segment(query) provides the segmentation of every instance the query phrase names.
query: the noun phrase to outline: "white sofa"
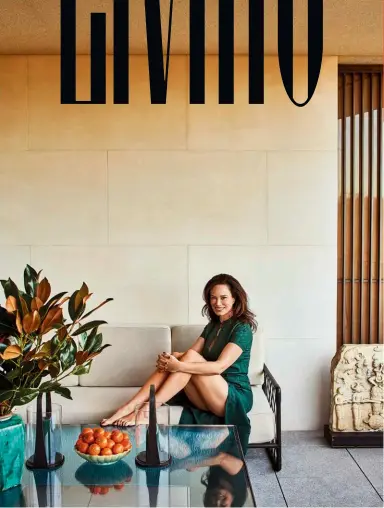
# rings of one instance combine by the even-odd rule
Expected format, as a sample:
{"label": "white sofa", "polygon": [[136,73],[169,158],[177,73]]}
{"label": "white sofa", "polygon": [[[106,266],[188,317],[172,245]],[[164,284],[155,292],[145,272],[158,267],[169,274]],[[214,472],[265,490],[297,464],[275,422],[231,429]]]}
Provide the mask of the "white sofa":
{"label": "white sofa", "polygon": [[[117,325],[108,324],[101,327],[104,344],[110,343],[112,347],[107,348],[94,360],[89,374],[68,378],[64,384],[70,388],[73,400],[69,400],[53,393],[53,401],[62,405],[63,411],[63,423],[72,424],[98,423],[103,418],[110,415],[118,407],[131,398],[155,369],[157,356],[161,352],[186,351],[202,332],[203,325],[183,325],[178,326],[121,324]],[[249,414],[251,425],[250,446],[267,448],[275,469],[279,470],[281,466],[280,412],[280,389],[265,365],[265,345],[262,331],[260,327],[254,335],[249,373],[255,402]],[[171,424],[177,424],[183,407],[171,407]],[[26,407],[19,407],[16,411],[25,417]]]}

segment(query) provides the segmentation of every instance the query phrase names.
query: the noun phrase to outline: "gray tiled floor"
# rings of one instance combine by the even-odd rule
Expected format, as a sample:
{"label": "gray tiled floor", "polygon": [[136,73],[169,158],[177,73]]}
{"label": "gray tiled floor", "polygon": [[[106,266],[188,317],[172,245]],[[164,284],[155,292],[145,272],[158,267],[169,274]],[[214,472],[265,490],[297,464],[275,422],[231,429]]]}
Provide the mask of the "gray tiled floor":
{"label": "gray tiled floor", "polygon": [[249,449],[246,458],[248,468],[258,507],[383,507],[383,449],[334,449],[329,447],[321,430],[310,432],[282,432],[283,443],[282,469],[279,473],[274,473],[264,449]]}

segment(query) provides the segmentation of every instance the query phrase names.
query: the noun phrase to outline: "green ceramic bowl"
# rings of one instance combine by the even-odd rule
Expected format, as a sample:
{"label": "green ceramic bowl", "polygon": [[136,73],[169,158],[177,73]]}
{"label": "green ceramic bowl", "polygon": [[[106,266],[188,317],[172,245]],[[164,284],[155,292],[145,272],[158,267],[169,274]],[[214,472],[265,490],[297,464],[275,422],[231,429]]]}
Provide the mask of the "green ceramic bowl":
{"label": "green ceramic bowl", "polygon": [[87,461],[93,464],[98,465],[108,465],[115,464],[122,459],[128,455],[132,449],[132,446],[129,450],[119,454],[110,455],[102,456],[94,456],[87,454],[82,453],[74,447],[75,452],[82,458]]}

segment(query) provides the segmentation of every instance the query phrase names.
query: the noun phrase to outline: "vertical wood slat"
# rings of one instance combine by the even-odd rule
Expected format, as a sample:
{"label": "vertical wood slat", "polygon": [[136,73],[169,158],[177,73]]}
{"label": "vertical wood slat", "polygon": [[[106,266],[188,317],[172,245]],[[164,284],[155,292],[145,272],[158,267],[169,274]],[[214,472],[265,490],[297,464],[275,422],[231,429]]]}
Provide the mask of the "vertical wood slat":
{"label": "vertical wood slat", "polygon": [[349,95],[350,105],[350,138],[349,142],[350,158],[350,197],[349,201],[350,211],[350,234],[349,239],[350,247],[349,245],[350,267],[350,303],[349,301],[350,316],[349,343],[354,343],[354,286],[355,282],[354,275],[354,207],[355,203],[354,172],[354,153],[355,147],[354,143],[355,115],[354,100],[355,102],[354,85],[354,74],[351,74],[351,91]]}
{"label": "vertical wood slat", "polygon": [[383,81],[383,66],[339,66],[339,170],[338,247],[337,346],[347,343],[383,343],[384,326],[383,319],[383,223],[382,133]]}
{"label": "vertical wood slat", "polygon": [[372,174],[373,152],[373,120],[372,109],[373,105],[372,96],[372,75],[370,72],[369,77],[369,110],[368,112],[369,116],[368,139],[368,182],[369,189],[368,193],[369,211],[369,251],[368,274],[368,312],[367,316],[368,322],[368,338],[370,344],[371,342],[371,305],[372,283],[372,241],[373,237],[372,224]]}
{"label": "vertical wood slat", "polygon": [[377,315],[378,313],[377,320],[377,343],[383,343],[384,325],[384,303],[383,299],[384,285],[384,264],[383,257],[384,227],[383,204],[384,195],[383,184],[383,126],[383,74],[378,84],[379,105],[378,110],[377,149],[377,206],[378,228],[377,257]]}

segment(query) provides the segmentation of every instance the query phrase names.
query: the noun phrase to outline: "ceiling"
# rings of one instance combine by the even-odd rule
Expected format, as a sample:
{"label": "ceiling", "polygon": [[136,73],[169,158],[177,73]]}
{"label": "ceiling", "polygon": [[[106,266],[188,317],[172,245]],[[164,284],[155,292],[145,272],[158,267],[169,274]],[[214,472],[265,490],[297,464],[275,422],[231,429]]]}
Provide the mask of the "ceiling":
{"label": "ceiling", "polygon": [[[383,0],[324,0],[324,55],[336,55],[348,57],[372,57],[377,61],[383,54]],[[60,0],[0,0],[0,54],[60,54]],[[77,0],[77,54],[89,54],[89,36],[90,12],[107,12],[107,53],[113,53],[112,36],[113,0]],[[175,54],[189,54],[189,0],[174,0],[171,52]],[[144,0],[130,0],[130,54],[146,54],[146,38]],[[307,54],[307,5],[309,0],[294,0],[294,54]],[[235,54],[248,54],[248,0],[235,0]],[[277,55],[277,0],[265,0],[265,55]],[[206,54],[217,54],[218,42],[218,0],[206,0]],[[166,41],[170,0],[160,0],[163,20],[163,31],[164,45]]]}

